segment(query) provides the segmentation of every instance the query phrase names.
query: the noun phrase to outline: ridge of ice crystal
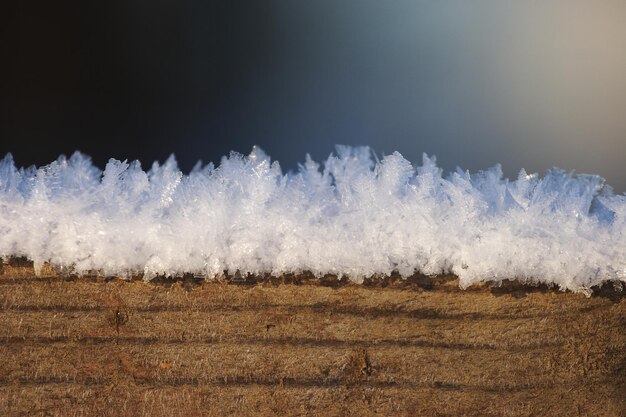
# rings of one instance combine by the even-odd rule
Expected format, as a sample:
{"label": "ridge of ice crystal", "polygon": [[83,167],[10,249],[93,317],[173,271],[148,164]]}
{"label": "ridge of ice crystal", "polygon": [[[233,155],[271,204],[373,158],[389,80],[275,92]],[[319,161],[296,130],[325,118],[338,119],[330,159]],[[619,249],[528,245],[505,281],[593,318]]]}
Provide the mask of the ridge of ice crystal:
{"label": "ridge of ice crystal", "polygon": [[369,276],[397,271],[402,275],[451,273],[459,276],[462,287],[484,280],[516,279],[557,285],[561,288],[581,292],[609,280],[626,281],[626,195],[616,195],[600,176],[578,175],[554,168],[541,177],[521,171],[516,181],[503,178],[500,165],[474,174],[459,169],[444,177],[434,158],[424,155],[421,166],[413,165],[396,152],[375,162],[368,147],[341,147],[321,165],[307,157],[297,172],[286,173],[256,146],[248,157],[232,152],[218,167],[197,165],[188,176],[181,173],[172,155],[163,165],[155,162],[147,172],[138,163],[111,159],[101,172],[86,155],[76,152],[68,159],[63,156],[43,168],[16,168],[10,153],[0,163],[0,256],[25,256],[33,260],[37,271],[46,262],[82,273],[92,270],[121,275],[142,271],[148,279],[159,274],[177,275],[186,272],[215,276],[226,270],[244,273],[284,273],[345,274],[357,282]]}

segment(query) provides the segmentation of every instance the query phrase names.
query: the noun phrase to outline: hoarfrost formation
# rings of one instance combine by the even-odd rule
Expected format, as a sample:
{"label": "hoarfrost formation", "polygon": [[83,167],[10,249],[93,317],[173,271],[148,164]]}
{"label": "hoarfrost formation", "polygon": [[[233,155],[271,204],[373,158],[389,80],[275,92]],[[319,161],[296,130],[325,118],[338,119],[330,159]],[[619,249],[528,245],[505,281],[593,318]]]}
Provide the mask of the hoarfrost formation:
{"label": "hoarfrost formation", "polygon": [[177,275],[188,271],[211,277],[225,272],[258,273],[302,272],[344,274],[357,282],[369,276],[397,271],[403,275],[452,273],[458,276],[463,287],[485,280],[515,279],[559,285],[562,289],[587,292],[591,286],[610,280],[626,281],[626,195],[615,195],[601,177],[550,170],[543,178],[521,171],[515,182],[503,178],[500,166],[474,174],[458,170],[444,178],[434,159],[425,155],[421,166],[415,167],[397,152],[375,163],[368,148],[338,147],[322,166],[308,158],[296,173],[283,174],[280,167],[256,147],[248,157],[233,153],[218,165],[197,166],[189,175],[181,174],[173,157],[145,172],[138,162],[109,161],[103,173],[79,152],[40,168],[16,169],[10,153],[0,163],[0,256],[25,256],[33,260],[37,271],[45,261],[82,273],[93,270],[125,276],[142,271],[147,280],[159,274]]}

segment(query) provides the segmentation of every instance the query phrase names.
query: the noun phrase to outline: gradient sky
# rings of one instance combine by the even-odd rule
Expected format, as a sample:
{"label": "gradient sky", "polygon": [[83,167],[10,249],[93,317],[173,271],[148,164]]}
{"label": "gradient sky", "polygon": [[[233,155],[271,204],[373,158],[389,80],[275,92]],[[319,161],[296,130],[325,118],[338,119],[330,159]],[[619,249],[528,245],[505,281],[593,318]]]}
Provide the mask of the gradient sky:
{"label": "gradient sky", "polygon": [[405,1],[349,0],[224,2],[130,0],[100,4],[15,4],[1,39],[5,51],[0,99],[0,153],[12,151],[20,165],[45,163],[76,148],[92,155],[100,166],[110,157],[140,159],[146,165],[173,152],[186,170],[198,160],[216,161],[231,149],[246,153],[257,143],[289,170],[308,153],[318,160],[327,157],[335,143],[370,146],[380,155],[398,150],[410,160],[420,161],[422,152],[436,155],[444,168],[483,169],[500,162],[510,177],[523,167],[540,173],[553,166],[602,175],[620,192],[626,191],[626,2],[621,0],[465,1],[409,0]]}

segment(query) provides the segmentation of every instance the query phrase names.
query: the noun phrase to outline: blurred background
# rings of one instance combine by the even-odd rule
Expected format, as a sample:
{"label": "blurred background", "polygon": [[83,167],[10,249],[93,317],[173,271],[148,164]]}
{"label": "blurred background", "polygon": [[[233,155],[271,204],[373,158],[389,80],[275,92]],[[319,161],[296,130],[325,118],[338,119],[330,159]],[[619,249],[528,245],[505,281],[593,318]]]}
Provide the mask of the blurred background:
{"label": "blurred background", "polygon": [[444,0],[315,0],[199,1],[128,0],[99,2],[9,2],[1,27],[0,154],[12,151],[19,165],[44,164],[78,149],[92,156],[101,168],[109,158],[140,159],[145,167],[174,153],[185,171],[198,160],[217,162],[232,149],[246,154],[257,143],[287,170],[295,168],[308,152],[317,160],[327,157],[336,144],[369,145],[380,156],[397,150],[412,161],[421,161],[421,153],[435,154],[445,170],[460,166],[474,171],[502,162],[506,175],[515,177],[520,168],[541,173],[553,166],[603,175],[618,192],[626,191],[626,3],[622,0],[460,1]]}

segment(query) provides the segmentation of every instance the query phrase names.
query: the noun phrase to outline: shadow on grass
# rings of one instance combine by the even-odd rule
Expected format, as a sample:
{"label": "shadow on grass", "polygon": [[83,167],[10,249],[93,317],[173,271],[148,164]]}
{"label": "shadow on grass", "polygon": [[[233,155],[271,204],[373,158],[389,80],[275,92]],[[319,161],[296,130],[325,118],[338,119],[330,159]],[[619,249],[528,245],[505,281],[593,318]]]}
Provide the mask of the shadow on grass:
{"label": "shadow on grass", "polygon": [[[402,277],[396,270],[389,275],[376,275],[363,279],[361,285],[367,288],[377,288],[420,291],[467,292],[489,290],[495,297],[508,296],[521,299],[533,293],[564,293],[555,285],[543,284],[506,279],[499,281],[486,281],[463,290],[459,286],[459,278],[451,273],[432,276],[416,273],[408,277]],[[243,274],[238,270],[233,273],[225,270],[221,276],[211,277],[187,273],[180,276],[168,276],[160,275],[148,280],[150,284],[169,288],[179,283],[188,291],[201,286],[206,282],[214,280],[228,284],[249,287],[260,285],[268,286],[291,285],[317,285],[336,289],[356,284],[344,275],[327,274],[321,277],[317,277],[309,271],[276,275],[268,274]],[[71,268],[58,268],[46,265],[55,275],[39,277],[27,276],[13,279],[7,271],[12,268],[29,270],[33,268],[33,262],[24,257],[11,257],[0,263],[0,275],[8,273],[2,283],[9,284],[13,282],[56,280],[72,281],[77,279],[95,281],[103,280],[107,282],[122,279],[134,281],[143,280],[143,273],[138,273],[126,279],[115,276],[103,276],[98,271],[80,276],[72,272]],[[614,303],[620,303],[626,296],[626,285],[619,281],[608,281],[603,284],[591,288],[591,296],[605,298]]]}

